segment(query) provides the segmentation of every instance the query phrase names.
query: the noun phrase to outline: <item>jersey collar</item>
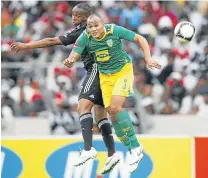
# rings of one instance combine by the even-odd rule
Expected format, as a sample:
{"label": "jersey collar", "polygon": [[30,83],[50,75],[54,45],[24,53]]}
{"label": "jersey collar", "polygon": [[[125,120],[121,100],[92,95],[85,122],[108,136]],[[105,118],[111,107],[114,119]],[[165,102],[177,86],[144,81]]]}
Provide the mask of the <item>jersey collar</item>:
{"label": "jersey collar", "polygon": [[87,25],[87,23],[85,22],[81,22],[80,24],[76,26],[76,29],[80,29],[80,28],[88,26]]}

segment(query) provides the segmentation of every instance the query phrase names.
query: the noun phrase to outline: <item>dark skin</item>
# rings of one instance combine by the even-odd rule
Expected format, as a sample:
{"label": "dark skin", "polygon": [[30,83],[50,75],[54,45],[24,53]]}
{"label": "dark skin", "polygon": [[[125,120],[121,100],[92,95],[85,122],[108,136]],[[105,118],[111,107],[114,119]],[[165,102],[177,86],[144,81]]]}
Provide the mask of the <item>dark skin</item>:
{"label": "dark skin", "polygon": [[[51,38],[47,38],[37,41],[28,43],[24,43],[16,42],[12,43],[10,47],[11,51],[14,51],[15,53],[22,50],[28,49],[43,48],[59,45],[63,45],[59,37],[53,37]],[[96,120],[100,120],[107,117],[107,113],[105,109],[101,106],[97,105],[94,105],[94,103],[86,99],[82,99],[80,100],[79,101],[78,108],[78,112],[80,116],[85,113],[91,112],[92,107],[94,106]],[[75,6],[72,11],[72,21],[74,25],[74,26],[78,26],[81,22],[86,22],[88,17],[86,12],[82,9],[78,8]]]}
{"label": "dark skin", "polygon": [[[58,45],[63,45],[59,37],[53,37],[51,38],[45,38],[41,40],[33,42],[27,43],[15,42],[11,44],[10,49],[10,50],[15,52],[15,53],[22,50],[28,49],[43,48]],[[74,25],[74,26],[78,26],[81,22],[87,21],[87,17],[85,12],[81,9],[80,9],[75,6],[72,11],[72,21]]]}

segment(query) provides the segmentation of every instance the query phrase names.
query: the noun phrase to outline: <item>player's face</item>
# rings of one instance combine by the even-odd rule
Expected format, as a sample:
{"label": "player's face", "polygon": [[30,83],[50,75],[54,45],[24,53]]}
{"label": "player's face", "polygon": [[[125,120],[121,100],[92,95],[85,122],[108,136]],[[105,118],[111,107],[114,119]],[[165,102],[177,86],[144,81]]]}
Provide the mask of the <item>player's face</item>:
{"label": "player's face", "polygon": [[89,32],[92,36],[94,38],[98,39],[102,38],[105,33],[104,27],[104,23],[99,19],[88,19],[87,24],[87,28]]}
{"label": "player's face", "polygon": [[82,22],[87,20],[87,18],[84,11],[83,10],[76,7],[74,7],[72,11],[72,21],[75,26],[80,24]]}

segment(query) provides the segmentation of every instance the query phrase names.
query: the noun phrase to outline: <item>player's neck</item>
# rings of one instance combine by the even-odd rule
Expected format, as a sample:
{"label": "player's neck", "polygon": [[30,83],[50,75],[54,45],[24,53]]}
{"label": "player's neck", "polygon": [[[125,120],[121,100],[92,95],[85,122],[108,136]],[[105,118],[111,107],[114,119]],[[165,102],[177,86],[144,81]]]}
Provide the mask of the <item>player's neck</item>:
{"label": "player's neck", "polygon": [[80,28],[78,27],[85,26],[86,26],[87,22],[85,21],[83,21],[78,24],[77,24],[73,26]]}
{"label": "player's neck", "polygon": [[98,39],[99,40],[103,38],[105,36],[106,32],[104,31]]}

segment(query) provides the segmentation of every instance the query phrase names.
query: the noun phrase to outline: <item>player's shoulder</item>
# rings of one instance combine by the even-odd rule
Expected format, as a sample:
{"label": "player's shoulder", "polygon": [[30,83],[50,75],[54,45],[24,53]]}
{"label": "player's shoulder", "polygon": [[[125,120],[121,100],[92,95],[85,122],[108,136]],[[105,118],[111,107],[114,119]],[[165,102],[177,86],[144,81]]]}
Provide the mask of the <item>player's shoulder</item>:
{"label": "player's shoulder", "polygon": [[68,29],[68,30],[64,35],[65,38],[73,38],[71,37],[78,38],[76,37],[82,34],[82,32],[86,29],[82,28],[77,28],[76,27],[72,28]]}
{"label": "player's shoulder", "polygon": [[86,39],[90,37],[90,35],[88,31],[87,30],[86,28],[82,33],[80,37]]}
{"label": "player's shoulder", "polygon": [[114,30],[114,27],[117,25],[113,24],[105,24],[105,28],[107,33],[109,34],[113,34]]}
{"label": "player's shoulder", "polygon": [[91,35],[87,29],[86,28],[83,32],[83,36],[89,39],[91,38]]}
{"label": "player's shoulder", "polygon": [[66,37],[72,34],[73,32],[74,34],[75,28],[71,28],[67,29],[67,30],[64,36]]}
{"label": "player's shoulder", "polygon": [[110,34],[117,35],[123,28],[124,27],[114,24],[107,24],[105,25],[106,31],[109,35]]}
{"label": "player's shoulder", "polygon": [[105,24],[106,31],[107,30],[109,30],[115,26],[115,24]]}

